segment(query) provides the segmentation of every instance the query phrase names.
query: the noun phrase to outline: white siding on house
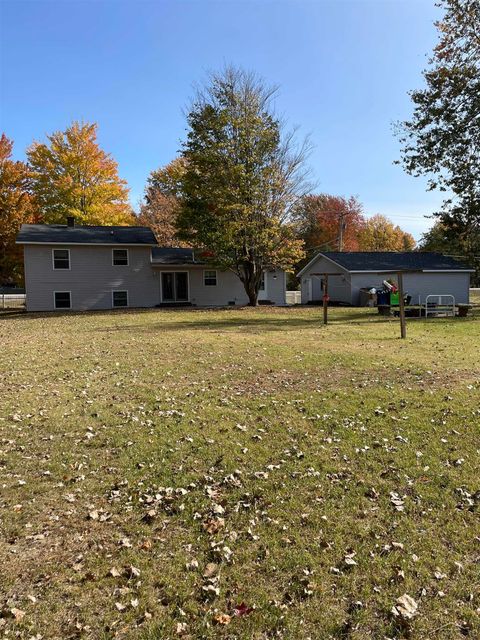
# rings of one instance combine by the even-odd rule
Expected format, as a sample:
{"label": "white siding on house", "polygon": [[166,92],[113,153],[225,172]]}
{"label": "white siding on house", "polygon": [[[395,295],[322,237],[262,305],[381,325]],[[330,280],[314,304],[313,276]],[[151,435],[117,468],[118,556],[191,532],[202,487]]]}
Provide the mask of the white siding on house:
{"label": "white siding on house", "polygon": [[[128,246],[129,262],[128,266],[112,266],[112,246],[96,246],[24,245],[26,297],[28,311],[49,311],[54,309],[54,291],[71,291],[72,310],[101,309],[112,309],[112,290],[128,291],[128,299],[130,307],[151,307],[159,303],[159,295],[158,278],[152,270],[150,261],[151,247]],[[52,262],[52,248],[68,248],[70,252],[70,270],[54,270]]]}
{"label": "white siding on house", "polygon": [[[204,270],[212,271],[201,267],[170,267],[154,268],[159,287],[162,272],[188,271],[189,277],[189,290],[190,302],[197,306],[227,306],[231,303],[240,306],[248,304],[248,299],[243,285],[239,279],[233,272],[217,270],[217,286],[209,286],[204,284]],[[285,273],[282,271],[266,272],[266,290],[265,299],[277,305],[285,305]]]}
{"label": "white siding on house", "polygon": [[266,280],[267,290],[265,298],[276,305],[286,305],[286,272],[281,270],[277,270],[275,271],[268,271],[266,274]]}
{"label": "white siding on house", "polygon": [[[113,307],[113,291],[128,291],[128,307],[153,307],[161,303],[161,292],[160,275],[162,271],[187,271],[189,275],[189,301],[196,306],[226,306],[232,302],[236,305],[246,305],[248,301],[243,285],[234,273],[217,270],[217,286],[204,285],[204,267],[185,267],[151,268],[151,246],[128,246],[128,265],[114,266],[112,260],[112,248],[124,248],[117,246],[33,245],[26,244],[24,250],[27,311],[54,311],[54,291],[71,291],[71,310],[109,309]],[[264,298],[278,305],[285,305],[285,273],[280,271],[266,273],[266,290]],[[53,248],[70,250],[70,268],[63,270],[53,268],[52,252]]]}

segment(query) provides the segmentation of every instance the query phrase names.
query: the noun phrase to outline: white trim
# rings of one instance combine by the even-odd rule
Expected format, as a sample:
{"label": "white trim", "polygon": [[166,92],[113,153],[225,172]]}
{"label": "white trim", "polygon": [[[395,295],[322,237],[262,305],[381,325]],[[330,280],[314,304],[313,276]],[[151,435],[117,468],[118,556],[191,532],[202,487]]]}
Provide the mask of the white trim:
{"label": "white trim", "polygon": [[[58,291],[54,291],[53,294],[54,310],[71,310],[72,308],[72,295],[71,291],[60,290]],[[70,297],[70,306],[68,307],[57,307],[55,297],[57,293],[68,293]]]}
{"label": "white trim", "polygon": [[427,270],[429,269],[425,269],[421,272],[426,273],[472,273],[476,271],[473,269],[435,269]]}
{"label": "white trim", "polygon": [[[119,267],[128,267],[129,265],[129,252],[128,248],[121,247],[121,248],[117,247],[113,247],[115,248],[112,248],[112,266]],[[117,251],[126,251],[127,260],[126,264],[115,264],[114,259],[114,252]]]}
{"label": "white trim", "polygon": [[[190,275],[188,270],[170,269],[165,269],[160,272],[159,276],[160,284],[160,303],[171,303],[173,304],[179,302],[190,302],[190,282],[189,275]],[[165,273],[187,273],[187,300],[175,300],[177,299],[169,300],[163,300],[163,289],[162,274]],[[174,280],[174,294],[176,297],[176,292],[175,277]]]}
{"label": "white trim", "polygon": [[471,269],[467,269],[463,270],[459,269],[416,269],[409,271],[398,267],[396,268],[388,269],[368,270],[349,270],[344,268],[348,273],[355,274],[367,273],[378,274],[394,274],[402,270],[404,275],[414,274],[429,273],[472,273],[476,270]]}
{"label": "white trim", "polygon": [[[71,270],[71,260],[70,249],[68,248],[54,248],[50,251],[52,251],[52,266],[53,270],[57,271],[67,271]],[[56,251],[67,251],[68,253],[68,264],[69,264],[68,268],[56,268],[55,265],[55,261],[54,252]]]}
{"label": "white trim", "polygon": [[[129,307],[129,295],[128,290],[118,289],[111,291],[111,295],[112,309],[122,308],[126,308]],[[117,293],[126,293],[127,295],[127,304],[125,305],[114,306],[114,294]]]}
{"label": "white trim", "polygon": [[[218,285],[218,271],[215,269],[204,269],[203,272],[203,286],[206,287],[217,287]],[[206,273],[208,272],[212,273],[213,271],[215,274],[215,283],[214,285],[210,284],[207,285],[205,282],[206,278]]]}

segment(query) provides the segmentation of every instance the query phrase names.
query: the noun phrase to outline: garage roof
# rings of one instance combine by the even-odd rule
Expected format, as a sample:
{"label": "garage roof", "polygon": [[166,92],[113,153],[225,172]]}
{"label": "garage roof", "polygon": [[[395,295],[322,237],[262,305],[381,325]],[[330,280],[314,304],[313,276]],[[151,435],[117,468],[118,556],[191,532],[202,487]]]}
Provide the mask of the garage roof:
{"label": "garage roof", "polygon": [[392,270],[412,270],[433,272],[458,271],[474,271],[466,265],[452,257],[440,253],[412,251],[408,252],[320,252],[300,271],[299,276],[318,259],[324,257],[350,272],[376,272]]}

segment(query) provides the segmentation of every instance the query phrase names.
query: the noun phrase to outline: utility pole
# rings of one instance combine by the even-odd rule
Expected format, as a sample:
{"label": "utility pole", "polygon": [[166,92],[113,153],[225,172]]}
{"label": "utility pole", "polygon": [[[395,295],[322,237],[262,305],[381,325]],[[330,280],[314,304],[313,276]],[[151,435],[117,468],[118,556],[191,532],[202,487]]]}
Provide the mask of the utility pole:
{"label": "utility pole", "polygon": [[340,213],[339,224],[339,243],[338,251],[341,252],[343,251],[343,244],[344,232],[346,228],[346,222],[344,219],[347,214],[348,213],[342,212],[344,213]]}

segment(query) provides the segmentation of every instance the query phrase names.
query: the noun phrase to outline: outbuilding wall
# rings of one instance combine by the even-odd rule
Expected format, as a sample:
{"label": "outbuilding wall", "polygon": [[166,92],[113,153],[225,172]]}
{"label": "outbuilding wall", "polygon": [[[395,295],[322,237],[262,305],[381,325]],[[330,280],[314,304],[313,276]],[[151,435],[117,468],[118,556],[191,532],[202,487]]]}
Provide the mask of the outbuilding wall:
{"label": "outbuilding wall", "polygon": [[[322,277],[317,275],[311,275],[317,273],[321,274],[326,273],[337,273],[342,272],[343,276],[330,276],[328,280],[328,291],[331,302],[341,302],[347,304],[351,304],[351,298],[350,277],[347,271],[338,265],[327,259],[320,256],[301,276],[301,300],[302,304],[307,304],[312,301],[321,301],[323,296],[321,285]],[[310,287],[311,289],[311,298],[310,295]]]}
{"label": "outbuilding wall", "polygon": [[[312,274],[343,272],[344,276],[330,276],[328,285],[330,301],[356,305],[360,304],[360,288],[382,288],[384,279],[392,279],[396,282],[396,274],[379,274],[366,272],[362,273],[351,273],[325,257],[319,256],[301,276],[301,301],[303,305],[311,301],[321,301],[323,294],[321,287],[321,276],[313,276]],[[407,273],[403,276],[405,292],[412,296],[412,304],[424,304],[427,295],[453,295],[457,303],[469,303],[470,273],[460,272],[438,272],[414,273]]]}
{"label": "outbuilding wall", "polygon": [[[424,304],[427,295],[454,295],[456,303],[468,304],[469,300],[470,273],[460,273],[433,272],[431,273],[409,273],[403,274],[404,292],[412,297],[411,304]],[[392,279],[395,283],[397,279],[396,274],[388,275],[380,275],[372,273],[351,274],[352,298],[352,305],[358,305],[360,301],[360,288],[382,288],[384,279]]]}

